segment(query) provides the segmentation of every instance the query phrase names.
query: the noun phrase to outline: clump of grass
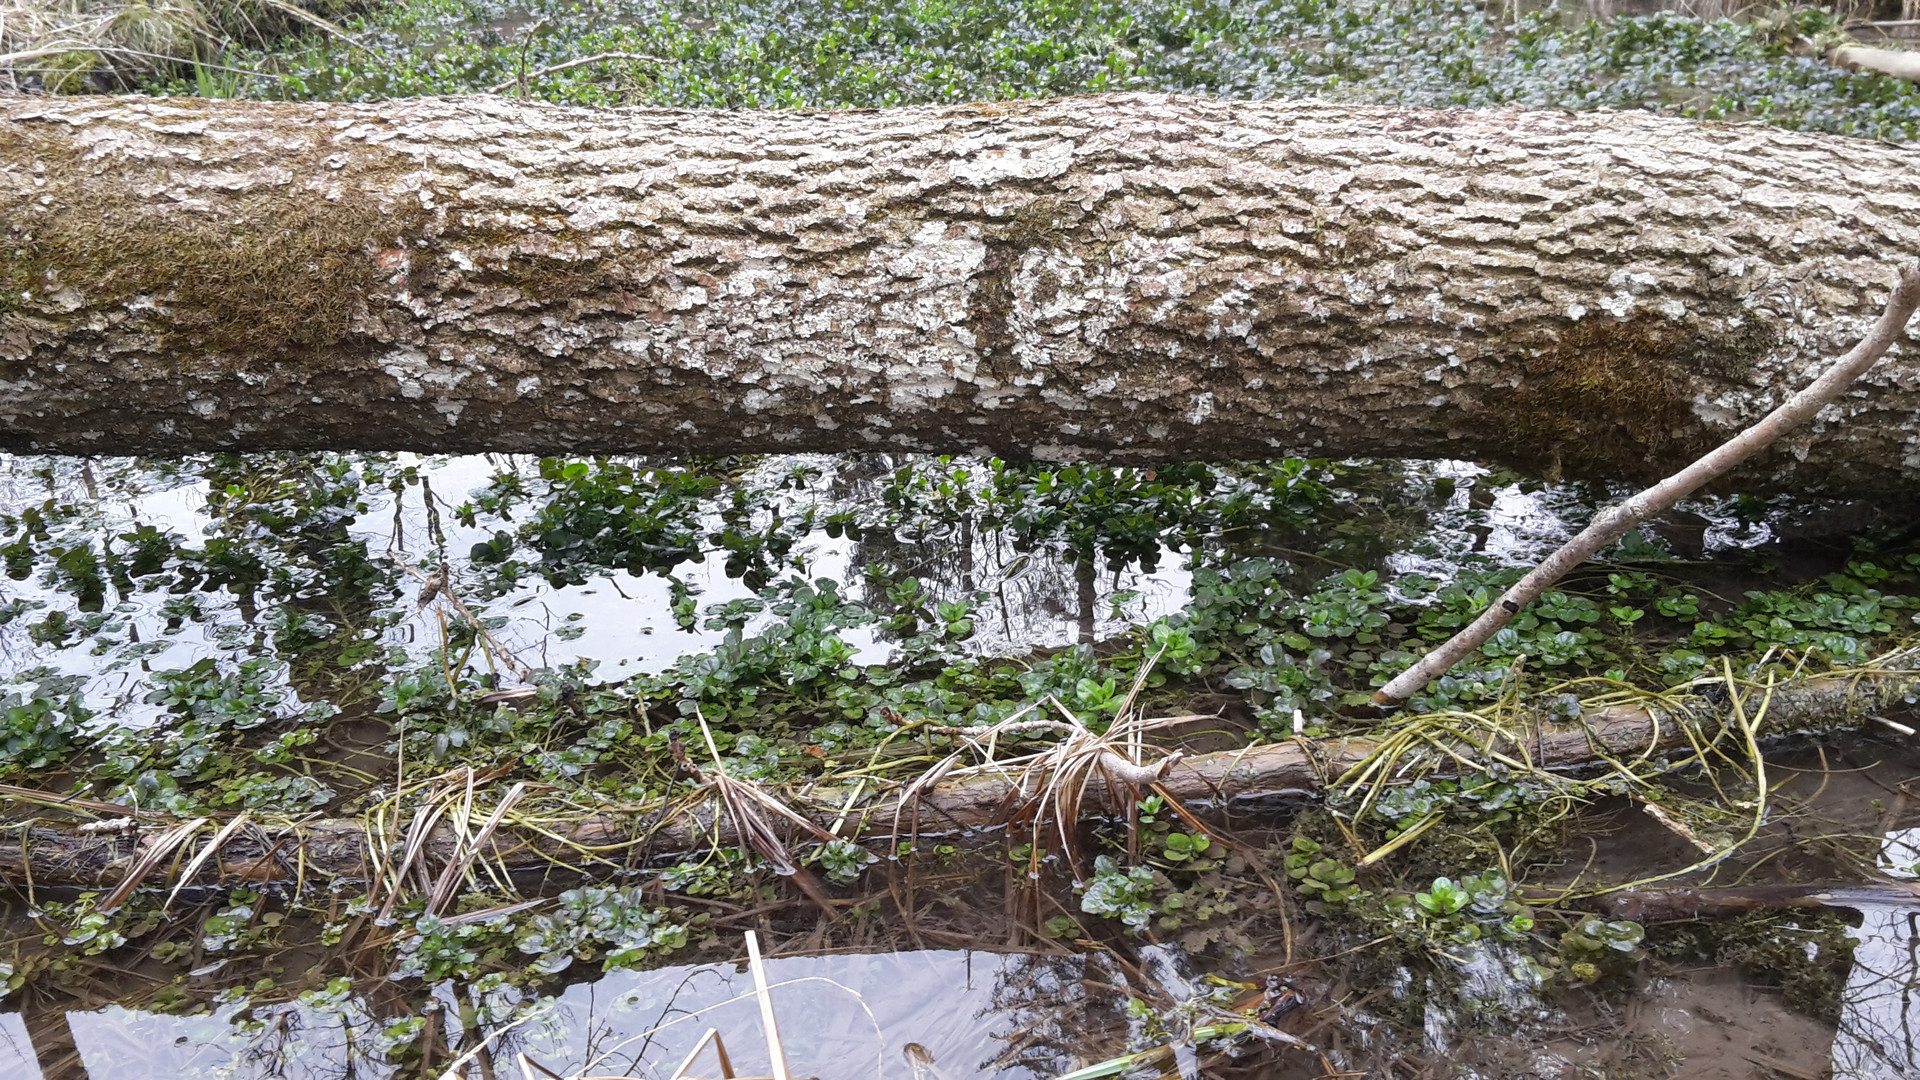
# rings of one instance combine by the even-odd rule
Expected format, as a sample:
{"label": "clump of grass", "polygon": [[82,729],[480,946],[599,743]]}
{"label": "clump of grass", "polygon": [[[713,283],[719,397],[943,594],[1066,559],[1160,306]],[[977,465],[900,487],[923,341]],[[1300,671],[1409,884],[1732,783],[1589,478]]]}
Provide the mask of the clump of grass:
{"label": "clump of grass", "polygon": [[[348,0],[4,0],[0,10],[0,86],[57,93],[128,92],[154,82],[191,75],[204,96],[231,96],[241,89],[237,79],[220,80],[219,56],[232,49],[263,46],[301,28],[346,36],[326,18],[346,11]],[[228,90],[226,95],[203,91]]]}

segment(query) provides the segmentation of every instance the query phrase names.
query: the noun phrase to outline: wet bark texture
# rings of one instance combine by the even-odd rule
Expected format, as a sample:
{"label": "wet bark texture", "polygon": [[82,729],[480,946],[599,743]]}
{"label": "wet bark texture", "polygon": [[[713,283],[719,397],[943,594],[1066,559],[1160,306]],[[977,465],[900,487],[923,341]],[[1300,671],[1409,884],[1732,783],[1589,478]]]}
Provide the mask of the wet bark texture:
{"label": "wet bark texture", "polygon": [[[1575,475],[1637,479],[1665,474],[1761,415],[1857,339],[1879,311],[1898,264],[1920,254],[1920,150],[1775,129],[1624,114],[1432,110],[1134,95],[882,111],[708,112],[568,109],[487,97],[356,105],[91,98],[0,101],[0,449],[111,453],[319,447],[542,452],[944,451],[1134,462],[1289,454],[1468,457]],[[1912,497],[1920,488],[1920,331],[1913,331],[1853,392],[1736,478],[1748,490]]]}
{"label": "wet bark texture", "polygon": [[[547,821],[539,831],[504,824],[481,853],[489,861],[521,870],[561,864],[601,877],[647,864],[652,857],[739,842],[737,831],[713,798],[697,797],[643,813],[592,815],[569,824]],[[1366,761],[1378,746],[1371,738],[1288,741],[1181,758],[1158,786],[1168,797],[1199,807],[1318,797],[1326,785]],[[886,794],[847,813],[845,791],[823,791],[812,801],[789,804],[827,829],[843,815],[865,840],[891,837],[897,820],[900,836],[962,832],[1030,819],[1049,810],[1035,799],[1046,783],[1041,775],[974,773],[942,780],[908,803]],[[1524,738],[1487,747],[1550,769],[1579,769],[1689,746],[1689,729],[1704,741],[1732,711],[1723,698],[1682,701],[1656,715],[1640,705],[1592,710],[1576,725],[1543,724]],[[322,819],[287,828],[249,828],[231,837],[196,880],[201,883],[332,878],[367,880],[375,860],[394,858],[402,844],[369,853],[370,829],[359,819]],[[123,832],[81,832],[72,824],[41,820],[0,829],[0,882],[96,886],[116,885],[172,820],[154,814],[151,821]],[[1892,674],[1803,679],[1781,686],[1769,699],[1764,730],[1775,733],[1848,726],[1869,715],[1900,709],[1920,676]],[[442,824],[425,847],[431,872],[469,854],[451,826]],[[1123,791],[1119,805],[1097,777],[1085,787],[1082,809],[1089,814],[1121,815],[1136,793]],[[1434,775],[1458,775],[1456,759],[1436,752]],[[176,868],[191,860],[184,851],[170,860]],[[162,869],[147,884],[169,884]],[[95,804],[100,813],[122,809]]]}

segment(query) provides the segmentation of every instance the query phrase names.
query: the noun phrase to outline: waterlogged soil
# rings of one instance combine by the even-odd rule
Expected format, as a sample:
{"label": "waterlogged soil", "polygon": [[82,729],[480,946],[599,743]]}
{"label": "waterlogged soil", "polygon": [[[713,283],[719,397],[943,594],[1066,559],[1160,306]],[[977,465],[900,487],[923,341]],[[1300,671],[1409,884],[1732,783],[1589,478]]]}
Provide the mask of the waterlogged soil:
{"label": "waterlogged soil", "polygon": [[[710,1027],[719,1031],[739,1075],[767,1075],[767,1047],[738,931],[755,928],[770,955],[766,970],[787,1060],[796,1076],[1051,1078],[1179,1035],[1182,1002],[1290,993],[1298,1003],[1280,1025],[1316,1048],[1202,1047],[1189,1055],[1210,1077],[1473,1076],[1902,1077],[1920,1068],[1909,1015],[1920,966],[1914,907],[1876,902],[1718,920],[1648,920],[1645,955],[1590,986],[1517,977],[1500,948],[1365,940],[1371,931],[1340,918],[1308,919],[1288,930],[1252,873],[1225,870],[1241,909],[1181,931],[1111,936],[1086,917],[1088,936],[1010,943],[1006,927],[1079,908],[1058,859],[1034,878],[1007,858],[1004,840],[984,836],[933,858],[882,863],[856,887],[833,889],[842,914],[832,923],[798,897],[753,904],[702,900],[714,935],[671,961],[603,974],[581,963],[535,990],[482,980],[395,980],[376,939],[339,949],[316,946],[314,921],[296,917],[276,950],[202,965],[183,980],[140,956],[16,996],[18,1010],[0,1014],[0,1075],[31,1077],[374,1077],[435,1075],[500,1031],[456,1076],[516,1069],[517,1054],[560,1075],[668,1076]],[[1695,887],[1911,879],[1920,850],[1920,807],[1902,793],[1920,765],[1920,752],[1903,742],[1859,739],[1838,748],[1783,744],[1768,755],[1782,809],[1757,843],[1713,872],[1686,875],[1666,884]],[[1592,807],[1568,831],[1586,839],[1535,869],[1539,889],[1602,889],[1690,862],[1668,830],[1627,803]],[[1295,811],[1271,809],[1214,820],[1218,836],[1253,850],[1287,835]],[[15,942],[39,937],[32,910],[15,898],[6,919]],[[413,1038],[414,1057],[390,1060],[397,1032]]]}
{"label": "waterlogged soil", "polygon": [[[0,466],[0,668],[9,824],[64,819],[45,797],[71,794],[186,819],[353,817],[393,804],[395,787],[476,767],[493,799],[516,780],[589,806],[656,795],[672,780],[667,733],[699,747],[695,716],[710,720],[729,771],[774,786],[878,757],[902,723],[989,724],[1043,699],[1100,724],[1138,679],[1143,711],[1218,717],[1182,729],[1190,751],[1377,729],[1367,681],[1568,536],[1611,491],[1530,482],[1468,463],[1265,463],[1152,471],[1013,467],[957,460],[803,457],[684,462],[293,455],[177,461],[10,459]],[[1612,889],[1912,881],[1920,843],[1911,704],[1862,730],[1770,743],[1767,797],[1755,829],[1751,762],[1716,762],[1549,814],[1517,780],[1511,803],[1445,801],[1440,825],[1368,866],[1345,851],[1342,828],[1376,849],[1427,811],[1409,802],[1398,824],[1309,796],[1264,807],[1143,809],[1140,842],[1116,822],[1087,822],[1073,847],[1020,828],[808,851],[827,909],[737,848],[606,871],[475,878],[439,925],[410,883],[388,918],[359,907],[350,881],[253,891],[201,878],[170,900],[160,874],[116,915],[95,914],[100,892],[12,879],[0,945],[0,1076],[406,1076],[530,1074],[668,1076],[711,1026],[742,1076],[769,1068],[740,934],[758,932],[795,1076],[1050,1077],[1160,1045],[1172,1049],[1132,1075],[1897,1077],[1920,1070],[1908,1032],[1920,909],[1879,893],[1846,907],[1583,930]],[[1756,679],[1851,667],[1909,639],[1919,576],[1909,526],[1864,507],[1724,500],[1693,505],[1632,535],[1474,672],[1438,687],[1422,707],[1470,709],[1513,700],[1555,715],[1591,679],[1661,691],[1733,663]],[[1420,914],[1445,879],[1495,891],[1486,913]],[[1352,899],[1335,902],[1306,883],[1310,864],[1334,857],[1357,872]],[[1264,1021],[1313,1047],[1217,1032],[1224,1016]],[[629,956],[603,921],[644,919],[659,932]],[[541,696],[496,709],[486,696],[526,686]]]}

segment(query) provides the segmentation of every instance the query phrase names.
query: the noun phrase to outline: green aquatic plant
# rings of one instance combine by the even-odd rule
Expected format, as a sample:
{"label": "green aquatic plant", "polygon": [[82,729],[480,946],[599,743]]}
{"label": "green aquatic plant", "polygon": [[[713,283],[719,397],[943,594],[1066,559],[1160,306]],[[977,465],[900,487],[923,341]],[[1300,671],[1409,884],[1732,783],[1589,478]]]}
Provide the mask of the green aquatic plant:
{"label": "green aquatic plant", "polygon": [[503,913],[480,918],[445,918],[423,913],[414,918],[397,938],[391,977],[395,979],[417,978],[433,981],[446,978],[476,979],[484,972],[521,968],[535,976],[551,976],[567,969],[577,960],[600,959],[603,970],[634,966],[647,957],[677,950],[688,943],[689,923],[644,902],[637,888],[590,886],[561,892],[550,912],[521,916]]}
{"label": "green aquatic plant", "polygon": [[1387,918],[1404,928],[1412,928],[1432,949],[1441,950],[1449,944],[1465,944],[1486,939],[1514,942],[1527,941],[1535,926],[1534,911],[1514,897],[1510,881],[1496,869],[1454,880],[1444,876],[1435,878],[1427,889],[1390,895],[1383,904]]}
{"label": "green aquatic plant", "polygon": [[[666,572],[701,555],[701,515],[705,499],[720,485],[720,479],[700,469],[638,468],[615,460],[573,461],[545,457],[539,464],[539,477],[549,485],[543,503],[521,531],[521,536],[540,556],[539,571],[557,584],[582,582],[594,570],[621,569],[637,574],[649,571]],[[485,562],[500,563],[506,559],[500,532],[475,553]],[[727,531],[737,555],[748,551],[747,540],[736,528]],[[475,510],[464,506],[459,513],[470,522]]]}
{"label": "green aquatic plant", "polygon": [[1379,631],[1390,619],[1384,610],[1389,604],[1387,593],[1378,588],[1379,574],[1374,571],[1345,570],[1322,583],[1316,590],[1297,602],[1285,615],[1300,621],[1300,633],[1283,635],[1282,642],[1298,651],[1307,651],[1315,647],[1313,639],[1352,639],[1356,644],[1369,645],[1380,641]]}
{"label": "green aquatic plant", "polygon": [[1359,898],[1364,891],[1356,882],[1356,873],[1352,868],[1324,854],[1324,846],[1308,838],[1295,836],[1284,862],[1287,874],[1295,884],[1295,888],[1312,902],[1330,907],[1337,907]]}
{"label": "green aquatic plant", "polygon": [[1641,945],[1645,937],[1645,930],[1639,923],[1628,920],[1607,920],[1597,916],[1588,916],[1581,919],[1560,936],[1559,956],[1571,978],[1584,983],[1593,983],[1608,975],[1620,972],[1643,955]]}
{"label": "green aquatic plant", "polygon": [[602,958],[603,971],[632,966],[651,955],[674,951],[688,944],[689,924],[645,902],[638,888],[591,886],[561,892],[555,912],[533,917],[514,942],[521,953],[536,957],[528,966],[535,972],[550,974],[564,969],[576,959]]}
{"label": "green aquatic plant", "polygon": [[1132,932],[1137,932],[1146,927],[1160,910],[1154,897],[1155,879],[1152,871],[1141,866],[1126,867],[1110,855],[1096,857],[1093,876],[1075,887],[1081,892],[1080,909],[1089,914],[1118,920]]}
{"label": "green aquatic plant", "polygon": [[[1068,4],[1002,0],[957,6],[866,0],[723,0],[692,7],[678,0],[632,0],[610,7],[580,7],[544,0],[516,9],[537,23],[512,35],[492,28],[509,10],[498,0],[405,0],[347,21],[358,47],[322,34],[271,50],[235,49],[220,57],[245,94],[302,99],[367,99],[484,91],[534,71],[528,89],[543,99],[581,104],[649,104],[691,107],[876,107],[923,102],[953,103],[1119,90],[1181,92],[1231,98],[1303,97],[1427,106],[1649,109],[1709,119],[1753,119],[1788,127],[1898,140],[1920,133],[1920,91],[1899,80],[1844,71],[1802,51],[1799,40],[1830,40],[1840,27],[1832,14],[1805,8],[1786,20],[1699,20],[1668,12],[1600,21],[1552,7],[1509,21],[1465,0],[1273,0],[1253,5],[1136,0]],[[545,74],[550,66],[607,53],[641,54],[667,61],[609,60]]]}
{"label": "green aquatic plant", "polygon": [[13,687],[0,697],[0,775],[47,768],[64,760],[92,713],[84,703],[85,676],[57,674],[51,667],[26,670],[13,680]]}
{"label": "green aquatic plant", "polygon": [[1431,890],[1412,894],[1415,903],[1428,914],[1440,918],[1451,916],[1466,906],[1471,895],[1463,888],[1454,884],[1448,877],[1435,878]]}
{"label": "green aquatic plant", "polygon": [[818,863],[825,871],[828,879],[836,884],[844,885],[851,884],[859,878],[869,863],[875,861],[875,857],[859,844],[844,840],[837,840],[830,843],[820,845],[815,855]]}
{"label": "green aquatic plant", "polygon": [[233,892],[228,898],[229,903],[205,919],[201,926],[200,947],[208,953],[245,952],[259,947],[270,939],[280,921],[277,917],[268,921],[257,919],[261,897],[252,890],[240,889]]}

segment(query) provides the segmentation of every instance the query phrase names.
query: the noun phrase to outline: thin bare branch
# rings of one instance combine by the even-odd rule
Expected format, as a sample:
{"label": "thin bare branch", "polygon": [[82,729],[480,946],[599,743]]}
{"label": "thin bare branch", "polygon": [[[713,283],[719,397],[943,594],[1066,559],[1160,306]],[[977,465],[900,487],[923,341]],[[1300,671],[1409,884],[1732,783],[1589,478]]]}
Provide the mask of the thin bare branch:
{"label": "thin bare branch", "polygon": [[1873,366],[1902,333],[1920,302],[1920,262],[1903,266],[1882,315],[1859,343],[1811,383],[1747,429],[1660,483],[1599,513],[1590,525],[1520,580],[1468,626],[1375,692],[1375,704],[1397,707],[1475,651],[1561,578],[1643,521],[1657,515],[1767,447],[1791,429],[1810,418]]}
{"label": "thin bare branch", "polygon": [[499,94],[531,80],[575,68],[612,60],[621,60],[637,62],[648,62],[664,66],[671,64],[671,60],[646,54],[627,52],[605,52],[548,66],[502,82],[490,88],[489,93]]}

